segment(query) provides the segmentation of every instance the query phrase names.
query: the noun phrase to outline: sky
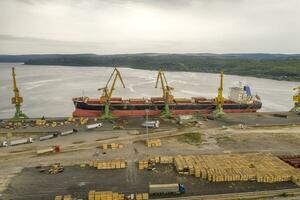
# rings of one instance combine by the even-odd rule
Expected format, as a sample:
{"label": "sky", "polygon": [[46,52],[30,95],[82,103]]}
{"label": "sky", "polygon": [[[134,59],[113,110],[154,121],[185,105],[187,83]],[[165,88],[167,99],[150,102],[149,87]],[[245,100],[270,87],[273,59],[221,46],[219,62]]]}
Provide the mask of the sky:
{"label": "sky", "polygon": [[156,52],[157,53],[300,53],[300,25],[299,21],[300,15],[300,0],[0,0],[0,54],[33,54],[56,53],[86,53],[107,54]]}

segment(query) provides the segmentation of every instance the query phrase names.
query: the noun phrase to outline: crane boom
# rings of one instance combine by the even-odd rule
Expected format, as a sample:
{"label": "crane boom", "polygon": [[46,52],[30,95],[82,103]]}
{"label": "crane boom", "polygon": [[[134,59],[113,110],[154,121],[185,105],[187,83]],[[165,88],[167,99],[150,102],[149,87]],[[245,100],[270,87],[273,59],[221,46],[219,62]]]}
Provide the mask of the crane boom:
{"label": "crane boom", "polygon": [[[117,68],[114,68],[114,69],[107,82],[104,88],[97,89],[99,90],[103,90],[103,93],[101,97],[100,96],[100,101],[103,102],[109,102],[112,96],[112,94],[115,89],[115,85],[118,78],[121,82],[124,89],[125,87],[125,85],[122,78],[121,74]],[[112,79],[113,79],[112,85],[111,86],[109,90],[109,85]]]}
{"label": "crane boom", "polygon": [[172,115],[169,109],[169,103],[173,103],[174,99],[173,95],[171,94],[171,90],[173,90],[173,88],[169,86],[165,75],[163,71],[164,70],[159,70],[158,73],[155,88],[157,88],[159,80],[160,80],[163,93],[163,97],[165,104],[164,109],[161,114],[164,117],[168,118],[172,117]]}
{"label": "crane boom", "polygon": [[[110,106],[110,102],[112,95],[113,92],[115,88],[115,85],[118,78],[121,82],[124,89],[125,87],[125,85],[122,78],[121,74],[117,68],[114,68],[114,69],[109,78],[104,88],[97,89],[99,90],[103,90],[103,93],[101,97],[100,98],[100,103],[105,103],[104,111],[102,115],[102,118],[105,119],[109,119],[113,118],[112,113],[111,113],[109,108]],[[112,80],[112,82],[111,86],[109,89],[109,85]]]}
{"label": "crane boom", "polygon": [[169,86],[165,75],[163,70],[159,70],[158,72],[155,88],[159,87],[158,86],[158,84],[159,80],[160,80],[163,93],[163,99],[168,103],[172,103],[174,98],[173,97],[171,93],[171,90],[173,90],[173,88]]}

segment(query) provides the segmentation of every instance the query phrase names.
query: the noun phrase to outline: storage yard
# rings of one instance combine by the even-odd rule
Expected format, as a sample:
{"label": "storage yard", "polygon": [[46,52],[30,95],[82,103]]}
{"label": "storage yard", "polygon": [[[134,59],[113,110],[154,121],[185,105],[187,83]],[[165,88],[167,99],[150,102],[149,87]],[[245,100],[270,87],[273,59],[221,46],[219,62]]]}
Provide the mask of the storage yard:
{"label": "storage yard", "polygon": [[[104,120],[91,118],[82,123],[80,119],[45,119],[44,125],[38,124],[36,119],[28,121],[17,127],[13,124],[2,121],[0,131],[2,140],[12,141],[22,138],[32,138],[33,142],[12,146],[2,147],[0,151],[1,173],[0,171],[1,193],[3,199],[50,199],[66,199],[70,197],[80,199],[93,199],[88,192],[96,191],[94,199],[106,199],[110,199],[106,194],[112,194],[112,199],[116,199],[116,192],[122,200],[134,194],[136,199],[143,199],[143,194],[149,192],[149,184],[162,184],[179,183],[184,185],[186,189],[184,194],[149,195],[149,198],[164,198],[193,196],[231,194],[247,192],[251,195],[261,195],[268,191],[270,195],[280,196],[291,191],[294,195],[298,194],[299,176],[300,134],[299,115],[291,113],[262,113],[229,114],[219,119],[194,118],[189,120],[152,118],[148,120],[160,120],[159,128],[149,128],[148,132],[142,125],[145,119],[141,118],[122,118],[111,120]],[[87,125],[102,123],[99,127],[88,130]],[[50,135],[57,132],[56,136],[41,140],[41,136]],[[57,126],[51,126],[55,121]]]}

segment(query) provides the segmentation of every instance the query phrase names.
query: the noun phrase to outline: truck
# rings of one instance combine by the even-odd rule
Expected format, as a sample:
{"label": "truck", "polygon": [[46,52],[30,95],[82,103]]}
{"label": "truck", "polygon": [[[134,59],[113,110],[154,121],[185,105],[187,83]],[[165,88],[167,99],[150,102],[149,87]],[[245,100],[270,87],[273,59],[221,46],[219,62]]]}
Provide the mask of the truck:
{"label": "truck", "polygon": [[69,130],[61,132],[60,135],[63,136],[75,133],[77,132],[77,129],[71,129],[73,130]]}
{"label": "truck", "polygon": [[185,192],[185,188],[183,184],[175,183],[171,184],[149,184],[149,194],[153,195],[162,194],[184,194]]}
{"label": "truck", "polygon": [[102,127],[102,123],[94,123],[96,124],[92,124],[86,125],[86,127],[89,131],[90,130]]}
{"label": "truck", "polygon": [[0,141],[0,147],[7,147],[8,146],[8,142],[6,141]]}
{"label": "truck", "polygon": [[161,123],[157,120],[155,121],[147,121],[142,124],[143,127],[154,128],[158,128],[159,127],[159,123]]}
{"label": "truck", "polygon": [[58,133],[54,132],[56,133],[48,134],[50,135],[40,136],[39,139],[41,141],[42,141],[54,138],[58,136]]}
{"label": "truck", "polygon": [[33,143],[33,138],[29,137],[31,138],[27,138],[15,140],[10,141],[9,145],[12,146],[18,145],[22,144]]}

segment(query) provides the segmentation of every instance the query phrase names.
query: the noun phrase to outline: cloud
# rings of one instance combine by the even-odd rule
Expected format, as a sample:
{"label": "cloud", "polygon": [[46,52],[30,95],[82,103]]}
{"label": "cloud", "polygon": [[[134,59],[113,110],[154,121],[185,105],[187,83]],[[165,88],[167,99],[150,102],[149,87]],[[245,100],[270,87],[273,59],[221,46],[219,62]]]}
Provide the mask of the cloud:
{"label": "cloud", "polygon": [[25,51],[55,53],[59,51],[63,53],[89,52],[94,53],[103,53],[158,52],[173,52],[177,53],[186,52],[206,52],[219,53],[242,52],[265,52],[298,53],[300,49],[299,41],[300,26],[297,20],[300,0],[187,0],[89,0],[2,0],[0,4],[0,49],[2,53],[6,51],[15,52]]}

